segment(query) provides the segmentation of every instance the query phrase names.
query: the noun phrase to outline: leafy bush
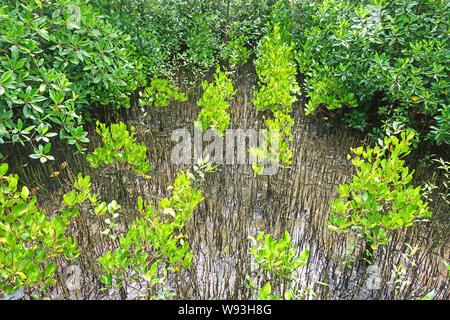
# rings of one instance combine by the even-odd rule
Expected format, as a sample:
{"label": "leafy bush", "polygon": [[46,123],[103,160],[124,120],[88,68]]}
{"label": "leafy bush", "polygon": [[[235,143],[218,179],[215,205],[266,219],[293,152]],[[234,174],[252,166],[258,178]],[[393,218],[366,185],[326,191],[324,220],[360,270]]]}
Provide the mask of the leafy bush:
{"label": "leafy bush", "polygon": [[291,279],[293,271],[297,270],[301,266],[305,266],[309,253],[307,249],[303,250],[300,259],[297,255],[298,251],[292,247],[292,242],[289,233],[285,231],[284,236],[277,241],[276,242],[270,234],[266,235],[262,232],[258,234],[257,238],[250,237],[253,244],[251,250],[252,255],[255,257],[256,262],[262,270],[268,271],[274,278],[281,279]]}
{"label": "leafy bush", "polygon": [[140,96],[139,103],[142,105],[161,107],[162,106],[168,106],[172,100],[186,101],[187,99],[184,93],[179,93],[177,88],[170,84],[168,79],[152,79],[150,86],[145,88],[143,92],[139,92]]}
{"label": "leafy bush", "polygon": [[249,38],[244,34],[239,35],[241,36],[237,36],[236,32],[233,28],[229,34],[229,40],[224,46],[220,53],[223,60],[227,61],[231,69],[233,69],[237,66],[245,64],[248,60],[253,50],[246,48],[245,44]]}
{"label": "leafy bush", "polygon": [[[305,86],[311,100],[306,107],[307,113],[311,113],[321,105],[330,109],[341,107],[356,108],[348,111],[352,113],[367,114],[373,102],[381,99],[384,103],[375,106],[393,109],[403,109],[406,117],[398,118],[395,113],[387,118],[390,122],[399,121],[412,128],[422,127],[422,121],[432,130],[420,133],[439,144],[448,142],[448,79],[450,54],[448,49],[449,5],[448,0],[422,1],[414,1],[402,0],[398,1],[376,0],[357,1],[349,0],[323,0],[314,2],[301,0],[297,9],[304,16],[304,27],[298,29],[295,38],[297,42],[299,67],[301,72],[306,75]],[[346,116],[346,121],[352,126],[363,129],[361,117]]]}
{"label": "leafy bush", "polygon": [[218,35],[214,33],[207,20],[209,16],[201,14],[196,11],[192,18],[193,22],[192,26],[187,30],[186,39],[187,50],[183,52],[180,58],[187,66],[195,71],[208,70],[217,65],[218,61],[217,59],[218,53],[221,48],[221,44]]}
{"label": "leafy bush", "polygon": [[201,126],[200,130],[205,130],[209,128],[217,130],[223,135],[228,127],[230,119],[230,115],[226,111],[229,106],[229,102],[235,94],[237,90],[234,90],[232,80],[227,77],[228,73],[226,72],[221,72],[219,67],[218,67],[214,76],[216,81],[210,83],[203,81],[202,85],[204,92],[201,98],[197,103],[199,105],[203,107],[199,114],[196,124],[196,126]]}
{"label": "leafy bush", "polygon": [[68,259],[75,259],[78,255],[77,242],[64,235],[71,220],[76,216],[77,211],[66,210],[50,219],[45,212],[38,210],[35,196],[31,197],[27,187],[18,188],[18,176],[12,174],[6,175],[8,168],[8,164],[1,164],[0,169],[0,291],[9,294],[22,287],[26,290],[37,289],[44,291],[47,286],[55,284],[54,274],[57,269],[56,261],[58,257],[63,256]]}
{"label": "leafy bush", "polygon": [[96,104],[123,106],[129,106],[129,94],[144,82],[139,64],[133,58],[129,37],[123,35],[105,19],[83,0],[70,0],[62,2],[54,0],[37,1],[7,0],[0,8],[0,97],[0,143],[30,142],[36,150],[42,150],[48,146],[36,146],[35,143],[48,143],[50,138],[58,135],[57,131],[59,127],[59,136],[77,147],[78,151],[85,151],[81,144],[88,141],[82,127],[83,121],[82,112],[87,113],[89,108]]}
{"label": "leafy bush", "polygon": [[328,223],[331,230],[347,232],[351,229],[356,230],[367,242],[373,251],[379,246],[390,241],[387,231],[399,229],[410,226],[420,218],[430,217],[432,213],[428,210],[428,203],[422,200],[421,186],[414,188],[410,183],[414,175],[405,165],[405,161],[401,159],[410,152],[409,147],[414,136],[413,132],[402,132],[400,141],[396,136],[387,137],[383,140],[379,141],[380,145],[373,148],[369,147],[365,149],[361,147],[351,150],[357,156],[351,161],[358,169],[351,184],[343,184],[338,187],[339,198],[331,202],[332,211]]}
{"label": "leafy bush", "polygon": [[[306,115],[313,113],[319,106],[324,105],[330,110],[336,109],[345,106],[352,108],[357,107],[357,103],[353,93],[352,93],[345,87],[333,76],[331,71],[324,71],[321,77],[314,76],[315,81],[311,84],[312,90],[308,93],[310,100],[305,105],[305,111]],[[357,121],[351,120],[352,125],[354,128]]]}
{"label": "leafy bush", "polygon": [[[276,242],[270,234],[265,235],[264,232],[259,233],[256,239],[251,236],[249,238],[252,242],[251,252],[256,262],[259,273],[264,272],[260,275],[261,281],[266,283],[263,288],[257,290],[259,294],[258,299],[279,300],[278,296],[269,294],[273,288],[279,292],[285,299],[290,299],[297,288],[294,287],[293,283],[296,277],[295,273],[300,266],[305,266],[309,255],[308,249],[304,249],[298,258],[298,250],[294,248],[288,231],[285,231],[284,235]],[[248,274],[246,278],[253,290],[258,287],[257,283]]]}
{"label": "leafy bush", "polygon": [[[191,186],[191,180],[195,181],[195,177],[188,171],[179,173],[173,185],[169,188],[172,194],[171,198],[164,198],[158,202],[158,211],[152,208],[151,204],[146,204],[140,197],[138,201],[140,217],[136,219],[125,235],[119,238],[120,247],[113,252],[109,251],[99,259],[105,274],[101,278],[102,283],[119,289],[125,282],[142,279],[146,280],[148,292],[144,295],[150,295],[153,288],[157,283],[163,283],[167,274],[167,270],[178,271],[183,268],[188,268],[191,264],[193,256],[192,250],[189,250],[189,244],[183,232],[185,224],[192,216],[192,212],[202,200],[201,191]],[[129,269],[134,270],[134,274],[127,274]]]}
{"label": "leafy bush", "polygon": [[[270,154],[277,153],[277,159],[271,159],[281,163],[285,166],[290,166],[292,154],[288,147],[288,141],[292,140],[291,128],[294,122],[289,115],[292,105],[297,99],[295,94],[299,92],[299,88],[296,79],[296,68],[293,55],[294,51],[293,44],[288,44],[282,40],[286,38],[287,31],[276,23],[273,28],[266,37],[263,38],[257,49],[256,71],[259,77],[261,88],[255,91],[252,101],[256,108],[261,111],[268,110],[272,111],[274,118],[266,118],[264,115],[264,121],[268,129],[277,134],[282,140],[277,146],[270,136],[266,136],[268,144],[268,148],[257,148],[253,150],[258,156],[258,161],[263,162]],[[262,169],[260,164],[252,164],[256,173],[260,173]]]}
{"label": "leafy bush", "polygon": [[147,156],[147,147],[142,144],[136,144],[134,136],[134,128],[132,125],[129,132],[126,125],[122,122],[118,124],[112,124],[109,128],[104,124],[97,121],[97,126],[96,131],[102,138],[104,145],[96,148],[92,154],[87,155],[87,159],[92,167],[96,168],[104,164],[109,165],[118,162],[127,162],[137,174],[145,175],[149,171],[152,169],[151,165],[145,161]]}

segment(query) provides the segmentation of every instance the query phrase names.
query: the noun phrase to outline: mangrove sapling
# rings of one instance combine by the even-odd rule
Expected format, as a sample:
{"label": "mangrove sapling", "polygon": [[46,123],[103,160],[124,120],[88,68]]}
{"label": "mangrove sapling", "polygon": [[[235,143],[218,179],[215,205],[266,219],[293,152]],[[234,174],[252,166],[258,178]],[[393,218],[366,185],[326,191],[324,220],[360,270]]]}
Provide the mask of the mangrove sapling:
{"label": "mangrove sapling", "polygon": [[356,156],[351,162],[358,168],[351,184],[341,184],[337,189],[339,197],[331,202],[331,211],[329,220],[326,222],[331,230],[345,233],[352,229],[356,230],[366,243],[367,262],[371,261],[373,252],[378,246],[389,242],[388,232],[410,226],[422,218],[429,218],[432,214],[428,209],[428,203],[422,200],[421,186],[414,188],[410,183],[414,175],[405,164],[405,160],[401,159],[410,153],[410,145],[414,137],[413,131],[401,132],[401,140],[394,136],[387,137],[374,147],[350,149]]}
{"label": "mangrove sapling", "polygon": [[25,185],[19,190],[18,185],[19,180],[17,175],[10,174],[6,176],[8,165],[3,163],[0,167],[0,291],[8,295],[22,286],[26,294],[32,294],[35,289],[45,293],[47,287],[55,284],[55,273],[58,267],[56,263],[59,257],[63,256],[65,259],[72,260],[76,259],[79,253],[77,242],[70,237],[65,236],[66,230],[73,219],[77,214],[77,210],[63,210],[61,214],[56,214],[50,218],[45,212],[38,209],[36,203],[36,196],[31,196],[29,190]]}
{"label": "mangrove sapling", "polygon": [[[99,199],[99,195],[91,191],[91,179],[89,175],[84,176],[79,172],[77,179],[74,183],[74,189],[63,195],[63,199],[62,203],[64,207],[62,211],[66,215],[70,214],[77,218],[73,223],[78,223],[81,219],[81,217],[85,218],[89,214],[94,217],[103,217],[106,228],[99,233],[110,239],[109,245],[113,246],[117,244],[118,246],[117,235],[113,232],[118,225],[116,221],[119,215],[117,211],[121,208],[114,199],[109,204]],[[98,268],[92,259],[94,257],[87,256],[86,258],[90,261],[92,269],[96,274]],[[85,209],[85,213],[81,215],[78,214],[81,209]],[[102,239],[104,246],[107,246],[106,239]],[[87,253],[81,250],[80,254],[84,255]],[[104,216],[109,213],[110,217]],[[83,241],[87,239],[79,239]]]}
{"label": "mangrove sapling", "polygon": [[352,269],[357,259],[356,255],[354,254],[356,246],[356,244],[352,244],[350,249],[348,248],[345,249],[345,255],[343,256],[347,257],[343,262],[344,265],[350,269]]}
{"label": "mangrove sapling", "polygon": [[102,138],[104,145],[96,148],[92,154],[87,155],[87,160],[94,169],[102,165],[109,165],[117,163],[128,163],[137,174],[142,175],[147,178],[146,173],[152,169],[151,165],[146,161],[147,153],[147,147],[143,144],[139,144],[135,143],[134,130],[135,130],[133,126],[130,127],[130,131],[128,131],[126,126],[122,121],[118,124],[112,124],[109,128],[104,124],[97,121],[96,131]]}
{"label": "mangrove sapling", "polygon": [[256,280],[254,281],[249,275],[245,276],[252,290],[258,292],[259,297],[270,298],[279,298],[275,294],[271,297],[269,294],[273,288],[282,297],[289,299],[295,295],[294,293],[297,289],[292,287],[292,283],[297,282],[295,273],[300,266],[305,266],[310,252],[305,248],[298,257],[298,250],[294,248],[288,231],[285,231],[284,236],[276,242],[270,234],[265,235],[264,232],[259,233],[256,239],[251,236],[249,238],[252,242],[251,252],[256,261],[257,270],[259,283],[266,283],[263,289],[259,287]]}
{"label": "mangrove sapling", "polygon": [[203,80],[202,85],[204,92],[201,98],[197,103],[199,105],[203,107],[199,114],[195,124],[198,129],[205,130],[210,128],[218,131],[220,135],[224,134],[229,125],[230,120],[230,116],[227,110],[229,107],[229,102],[237,92],[233,87],[232,80],[228,76],[228,72],[221,72],[219,66],[216,70],[214,77],[216,79],[211,84]]}
{"label": "mangrove sapling", "polygon": [[153,79],[150,86],[145,88],[143,92],[139,92],[140,99],[139,100],[139,104],[145,106],[165,107],[169,105],[171,101],[180,101],[182,102],[188,100],[184,93],[180,93],[178,88],[174,86],[170,83],[168,79]]}
{"label": "mangrove sapling", "polygon": [[[184,233],[184,226],[191,217],[194,210],[203,199],[197,185],[203,181],[203,173],[212,170],[212,165],[200,162],[194,169],[198,173],[199,178],[190,172],[179,172],[172,186],[167,187],[171,193],[171,197],[161,199],[158,203],[158,209],[154,210],[151,203],[146,203],[142,198],[138,199],[139,216],[130,227],[127,233],[119,238],[120,246],[114,251],[109,251],[99,259],[103,269],[103,274],[100,279],[106,286],[115,289],[121,289],[124,284],[131,282],[140,283],[145,280],[146,291],[140,295],[153,299],[160,298],[172,293],[165,291],[155,295],[157,283],[164,286],[168,271],[176,272],[190,267],[194,253],[189,248],[188,238]],[[191,186],[193,181],[196,186]]]}
{"label": "mangrove sapling", "polygon": [[[63,196],[63,204],[65,207],[63,213],[67,211],[79,213],[80,208],[87,208],[87,210],[93,217],[102,218],[102,221],[97,221],[98,225],[102,224],[106,227],[99,233],[103,236],[101,239],[103,247],[108,248],[121,248],[121,238],[118,237],[119,231],[117,219],[119,215],[118,211],[120,207],[115,200],[111,201],[108,205],[106,202],[100,202],[98,194],[92,193],[91,190],[90,176],[83,177],[79,172],[78,179],[74,184],[74,189]],[[122,299],[126,299],[126,294],[128,282],[126,270],[118,270],[116,275],[114,288],[118,289]],[[90,263],[93,273],[103,280],[102,265],[99,266],[97,258],[89,255],[93,251],[87,252],[82,252],[83,258],[87,259]]]}
{"label": "mangrove sapling", "polygon": [[[268,159],[273,163],[280,163],[287,168],[291,163],[292,152],[288,146],[293,137],[291,131],[294,121],[290,116],[291,108],[292,104],[297,100],[295,94],[299,92],[299,88],[296,79],[296,68],[293,55],[294,53],[294,45],[283,42],[279,25],[275,24],[273,28],[261,41],[257,49],[257,59],[255,63],[256,71],[259,77],[260,90],[255,90],[252,102],[259,111],[269,110],[273,113],[273,118],[266,118],[264,115],[264,122],[270,132],[265,134],[267,145],[264,147],[254,148],[250,151],[257,156],[258,162],[252,165],[256,174],[261,174],[264,167],[263,163]],[[271,136],[276,133],[276,140]],[[277,155],[273,159],[273,154]]]}

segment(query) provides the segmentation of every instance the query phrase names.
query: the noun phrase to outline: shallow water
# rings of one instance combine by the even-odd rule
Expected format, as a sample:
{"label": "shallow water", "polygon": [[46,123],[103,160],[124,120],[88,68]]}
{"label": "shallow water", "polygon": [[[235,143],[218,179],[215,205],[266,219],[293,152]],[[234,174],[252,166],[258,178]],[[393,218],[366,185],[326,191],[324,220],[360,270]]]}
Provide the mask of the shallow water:
{"label": "shallow water", "polygon": [[[429,222],[417,224],[407,230],[393,233],[393,241],[374,254],[374,265],[370,268],[358,262],[348,268],[343,263],[351,257],[345,252],[352,249],[355,256],[362,250],[362,244],[354,234],[339,235],[330,231],[325,224],[329,213],[329,201],[336,196],[336,189],[339,184],[350,181],[353,167],[346,157],[351,147],[359,146],[363,135],[336,124],[329,128],[321,117],[305,117],[301,100],[293,105],[295,122],[293,129],[294,139],[290,145],[293,152],[293,162],[290,169],[280,169],[276,175],[255,177],[250,165],[222,165],[208,175],[201,192],[205,198],[188,223],[187,232],[195,257],[191,268],[175,275],[169,273],[169,288],[176,293],[169,299],[238,299],[251,298],[245,285],[245,275],[254,272],[248,237],[262,231],[273,234],[276,239],[288,230],[295,246],[300,250],[308,247],[310,254],[307,266],[299,269],[299,278],[314,289],[317,299],[398,299],[421,297],[433,290],[437,299],[449,299],[449,288],[443,259],[449,259],[448,237],[449,233],[448,206],[437,198],[430,208],[436,213]],[[186,89],[189,97],[187,102],[173,104],[166,108],[130,108],[117,119],[103,119],[113,121],[120,120],[135,126],[139,142],[145,143],[148,148],[148,156],[153,169],[148,180],[140,177],[123,167],[89,168],[83,155],[72,155],[73,150],[64,145],[54,146],[53,151],[57,159],[46,166],[37,166],[24,155],[12,152],[7,159],[11,166],[11,172],[17,172],[22,183],[34,188],[39,201],[49,213],[59,210],[63,193],[70,190],[78,172],[91,175],[94,191],[99,193],[102,199],[108,202],[114,199],[122,206],[120,220],[123,230],[132,222],[137,210],[136,200],[140,196],[155,203],[167,194],[166,187],[172,183],[178,171],[188,169],[187,165],[173,165],[170,160],[170,153],[175,143],[169,139],[174,129],[183,128],[193,131],[192,124],[200,110],[194,103],[201,97],[202,89]],[[85,214],[76,221],[72,231],[79,241],[83,253],[70,269],[80,273],[80,289],[73,290],[65,284],[68,278],[67,263],[59,271],[59,284],[48,293],[54,299],[135,299],[141,290],[139,282],[130,286],[120,294],[116,292],[100,291],[99,268],[96,259],[115,244],[98,233],[105,226],[102,221]],[[248,66],[235,79],[235,87],[239,90],[230,106],[231,119],[230,128],[258,128],[263,126],[262,118],[251,103],[253,86],[258,82],[252,68]],[[391,274],[392,266],[403,261],[401,253],[406,252],[405,242],[421,248],[414,258],[417,266],[408,268],[407,278],[411,282],[400,295],[394,296]],[[415,183],[428,180],[432,173],[429,169],[416,166]],[[101,142],[91,133],[90,151]]]}

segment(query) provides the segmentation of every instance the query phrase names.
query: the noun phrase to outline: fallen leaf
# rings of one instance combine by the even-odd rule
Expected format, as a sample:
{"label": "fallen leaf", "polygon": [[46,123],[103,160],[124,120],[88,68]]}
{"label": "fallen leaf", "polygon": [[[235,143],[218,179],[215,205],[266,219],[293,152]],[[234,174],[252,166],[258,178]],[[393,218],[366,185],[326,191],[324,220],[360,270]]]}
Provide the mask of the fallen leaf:
{"label": "fallen leaf", "polygon": [[67,167],[67,163],[68,162],[64,161],[60,164],[60,168],[63,169]]}
{"label": "fallen leaf", "polygon": [[57,177],[60,173],[60,171],[55,171],[51,174],[50,175],[51,178]]}
{"label": "fallen leaf", "polygon": [[32,188],[30,192],[31,194],[32,195],[33,195],[42,188],[38,186],[39,187],[36,187]]}

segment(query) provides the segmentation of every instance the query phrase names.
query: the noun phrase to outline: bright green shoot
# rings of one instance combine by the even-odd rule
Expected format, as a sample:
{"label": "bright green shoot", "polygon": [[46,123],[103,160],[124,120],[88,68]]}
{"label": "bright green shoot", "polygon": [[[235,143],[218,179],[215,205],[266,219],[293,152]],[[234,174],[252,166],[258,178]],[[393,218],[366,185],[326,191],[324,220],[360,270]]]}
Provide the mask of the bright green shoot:
{"label": "bright green shoot", "polygon": [[230,120],[230,116],[227,110],[229,107],[229,102],[237,92],[233,87],[232,80],[228,76],[228,72],[221,72],[219,67],[218,67],[214,76],[215,78],[214,82],[209,83],[205,80],[202,84],[204,91],[202,98],[197,103],[198,105],[203,107],[199,114],[196,124],[196,127],[202,130],[213,129],[218,130],[221,135],[223,135],[229,125]]}
{"label": "bright green shoot", "polygon": [[57,259],[62,256],[71,261],[78,256],[77,242],[70,237],[66,237],[65,233],[72,219],[78,212],[66,210],[50,218],[45,212],[38,209],[36,203],[36,197],[31,195],[27,187],[18,188],[18,176],[12,174],[6,175],[8,168],[8,164],[1,164],[0,169],[0,292],[10,294],[22,286],[27,294],[32,294],[33,288],[44,292],[47,287],[55,284],[55,273],[57,269]]}
{"label": "bright green shoot", "polygon": [[410,144],[414,137],[414,132],[402,132],[400,141],[396,136],[385,137],[384,141],[380,141],[381,145],[371,148],[372,147],[351,149],[356,156],[351,162],[357,167],[357,171],[353,178],[353,182],[349,184],[343,184],[338,187],[339,198],[331,202],[332,209],[328,223],[331,230],[347,232],[351,229],[356,229],[368,242],[372,250],[390,241],[388,235],[389,231],[411,226],[417,219],[430,217],[432,213],[428,210],[428,203],[422,200],[421,187],[413,187],[410,183],[414,175],[405,165],[405,161],[401,159],[410,153]]}
{"label": "bright green shoot", "polygon": [[150,86],[145,88],[143,92],[139,92],[140,96],[139,103],[141,105],[153,106],[158,107],[165,107],[169,105],[171,101],[180,101],[182,102],[187,100],[186,96],[182,93],[178,93],[178,88],[174,86],[170,83],[168,79],[153,79]]}
{"label": "bright green shoot", "polygon": [[[293,138],[291,133],[291,129],[294,123],[294,119],[290,117],[291,106],[297,99],[295,95],[300,90],[296,80],[296,68],[293,55],[294,51],[293,44],[287,44],[283,41],[279,25],[275,24],[273,29],[260,43],[257,50],[256,71],[259,77],[261,87],[259,90],[255,90],[253,102],[258,111],[271,110],[273,117],[264,118],[264,123],[270,131],[279,132],[278,144],[267,135],[267,148],[258,147],[251,150],[258,158],[258,163],[253,164],[254,174],[260,174],[264,167],[263,163],[268,159],[272,162],[280,163],[287,168],[291,163],[292,153],[288,145]],[[270,159],[268,154],[277,154],[277,159]]]}
{"label": "bright green shoot", "polygon": [[147,178],[146,173],[152,169],[149,163],[145,161],[147,156],[147,148],[145,145],[135,143],[136,138],[134,138],[134,127],[130,126],[130,131],[128,131],[127,126],[122,122],[117,124],[113,124],[109,127],[97,121],[97,126],[96,131],[102,138],[104,145],[95,149],[93,153],[88,155],[87,159],[91,166],[95,168],[99,167],[101,165],[110,165],[117,162],[128,163],[137,174],[143,175]]}
{"label": "bright green shoot", "polygon": [[249,238],[252,242],[251,252],[256,261],[255,264],[258,267],[257,272],[262,283],[266,283],[263,288],[258,289],[257,281],[252,279],[248,274],[246,278],[249,283],[251,289],[258,292],[258,298],[266,300],[279,299],[276,294],[270,294],[273,290],[277,291],[280,295],[286,299],[291,299],[295,294],[298,288],[294,288],[297,278],[296,272],[300,266],[306,266],[309,255],[308,249],[304,249],[299,255],[298,250],[294,248],[288,231],[285,231],[284,236],[277,241],[273,239],[272,235],[262,232],[255,238],[251,236]]}
{"label": "bright green shoot", "polygon": [[[140,215],[134,222],[126,234],[119,238],[120,247],[113,252],[109,251],[99,259],[104,273],[100,279],[105,285],[116,289],[121,288],[126,282],[145,280],[147,285],[147,292],[142,294],[153,299],[158,297],[154,294],[155,285],[165,282],[168,270],[176,272],[190,267],[193,259],[193,252],[189,248],[189,243],[184,231],[185,224],[192,216],[193,211],[203,199],[201,192],[196,186],[192,186],[192,182],[198,182],[203,180],[202,175],[196,176],[189,171],[185,172],[180,171],[173,185],[167,188],[171,191],[171,197],[161,199],[158,203],[158,209],[156,210],[141,198],[138,199],[138,206]],[[213,168],[208,164],[200,165],[195,168],[196,173],[209,171]],[[131,269],[133,274],[128,274]]]}

